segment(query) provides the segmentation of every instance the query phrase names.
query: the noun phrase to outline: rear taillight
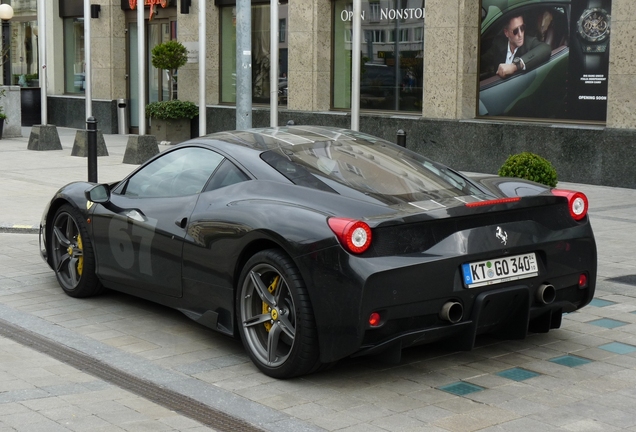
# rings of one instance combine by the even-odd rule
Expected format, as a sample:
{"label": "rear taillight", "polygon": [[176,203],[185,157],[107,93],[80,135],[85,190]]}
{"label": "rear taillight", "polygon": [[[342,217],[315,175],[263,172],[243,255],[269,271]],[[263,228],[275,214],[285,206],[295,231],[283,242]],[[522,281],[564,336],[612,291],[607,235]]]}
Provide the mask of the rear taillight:
{"label": "rear taillight", "polygon": [[328,219],[329,226],[345,249],[352,253],[360,254],[366,251],[369,247],[371,243],[372,235],[370,227],[364,222],[346,218],[339,218],[333,217]]}
{"label": "rear taillight", "polygon": [[570,214],[573,219],[578,221],[583,219],[586,215],[588,211],[588,199],[583,193],[574,191],[557,189],[552,189],[551,191],[553,195],[566,197],[568,200],[568,206]]}

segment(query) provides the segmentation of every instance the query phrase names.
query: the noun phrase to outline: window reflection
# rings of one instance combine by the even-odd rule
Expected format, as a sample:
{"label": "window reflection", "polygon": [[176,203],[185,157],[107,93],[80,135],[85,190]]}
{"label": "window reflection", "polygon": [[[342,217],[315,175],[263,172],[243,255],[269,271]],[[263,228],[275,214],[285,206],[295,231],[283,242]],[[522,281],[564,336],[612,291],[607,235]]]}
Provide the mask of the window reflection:
{"label": "window reflection", "polygon": [[[365,109],[391,111],[421,111],[422,107],[424,32],[424,0],[362,0],[362,37],[360,55],[361,60],[360,108]],[[352,18],[353,14],[351,0],[336,0],[334,4],[333,65],[333,108],[349,109],[351,101],[352,29]]]}
{"label": "window reflection", "polygon": [[37,0],[5,0],[1,3],[6,3],[12,6],[14,14],[13,18],[9,21],[10,30],[11,46],[10,60],[11,64],[11,84],[23,87],[39,87],[39,74],[37,11]]}
{"label": "window reflection", "polygon": [[[252,21],[252,102],[259,104],[270,104],[270,55],[271,51],[270,40],[270,5],[253,5],[251,9]],[[221,103],[236,103],[236,7],[223,7],[221,11]],[[279,31],[278,44],[279,60],[278,71],[279,75],[278,84],[278,101],[280,105],[287,105],[287,76],[288,54],[288,38],[286,33],[288,28],[288,5],[279,5]]]}
{"label": "window reflection", "polygon": [[85,69],[84,32],[84,18],[64,18],[64,60],[65,66],[64,70],[65,82],[65,91],[68,93],[79,93],[83,94],[85,91]]}

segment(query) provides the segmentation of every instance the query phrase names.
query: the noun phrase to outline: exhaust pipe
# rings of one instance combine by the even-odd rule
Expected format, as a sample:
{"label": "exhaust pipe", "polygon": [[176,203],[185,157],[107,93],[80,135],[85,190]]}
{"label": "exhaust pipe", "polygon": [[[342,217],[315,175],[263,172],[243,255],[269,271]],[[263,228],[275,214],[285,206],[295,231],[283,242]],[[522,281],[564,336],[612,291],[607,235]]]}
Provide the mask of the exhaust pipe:
{"label": "exhaust pipe", "polygon": [[550,304],[555,300],[556,296],[556,290],[553,285],[549,284],[543,284],[539,286],[536,295],[538,301],[544,304]]}
{"label": "exhaust pipe", "polygon": [[440,311],[439,316],[442,320],[448,321],[453,324],[458,322],[462,319],[463,315],[463,307],[459,302],[454,302],[448,301],[450,302],[445,303]]}

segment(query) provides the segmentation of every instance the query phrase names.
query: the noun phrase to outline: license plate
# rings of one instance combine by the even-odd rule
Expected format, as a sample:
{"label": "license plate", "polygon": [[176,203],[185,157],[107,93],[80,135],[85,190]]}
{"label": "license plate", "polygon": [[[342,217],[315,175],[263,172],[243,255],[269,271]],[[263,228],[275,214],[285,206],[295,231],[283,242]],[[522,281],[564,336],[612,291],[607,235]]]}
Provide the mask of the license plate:
{"label": "license plate", "polygon": [[467,288],[473,288],[533,277],[538,275],[538,269],[535,252],[516,256],[498,258],[489,260],[471,263],[463,264],[462,267],[464,283]]}

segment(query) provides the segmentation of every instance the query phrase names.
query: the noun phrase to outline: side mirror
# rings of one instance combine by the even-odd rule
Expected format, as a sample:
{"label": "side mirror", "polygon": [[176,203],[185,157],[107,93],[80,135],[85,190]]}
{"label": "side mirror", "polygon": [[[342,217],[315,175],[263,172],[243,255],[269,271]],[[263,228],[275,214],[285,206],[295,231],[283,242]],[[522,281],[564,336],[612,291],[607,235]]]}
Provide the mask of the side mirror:
{"label": "side mirror", "polygon": [[98,185],[94,186],[89,189],[85,191],[85,196],[87,200],[96,203],[103,204],[109,202],[110,198],[110,190],[108,186],[103,184]]}

